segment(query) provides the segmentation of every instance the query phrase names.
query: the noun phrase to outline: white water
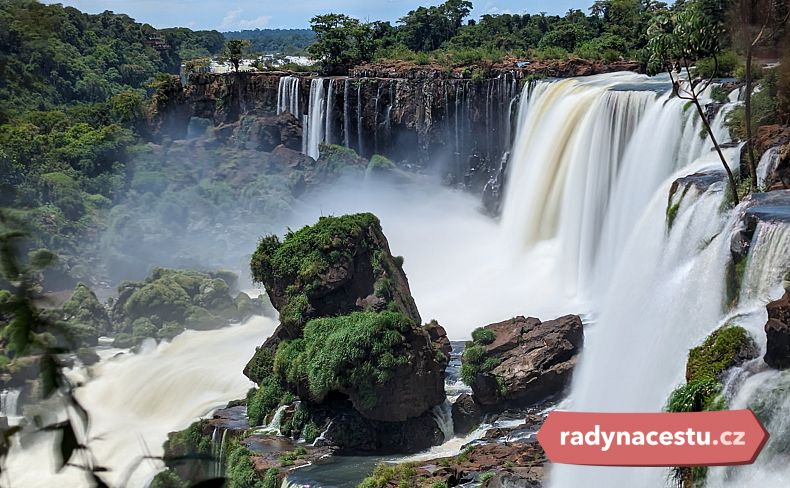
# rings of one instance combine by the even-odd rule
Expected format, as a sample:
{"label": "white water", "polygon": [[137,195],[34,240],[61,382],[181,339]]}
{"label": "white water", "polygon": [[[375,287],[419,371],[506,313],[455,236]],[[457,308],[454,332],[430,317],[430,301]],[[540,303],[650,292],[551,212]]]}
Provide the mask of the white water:
{"label": "white water", "polygon": [[[163,443],[168,432],[183,429],[200,417],[234,399],[242,398],[253,384],[242,374],[242,369],[260,343],[269,335],[276,325],[271,318],[255,317],[241,325],[206,332],[188,331],[178,336],[170,343],[164,343],[136,354],[128,354],[98,363],[92,370],[93,379],[78,390],[78,398],[89,412],[91,423],[89,434],[92,448],[100,464],[112,470],[105,476],[111,486],[119,486],[132,469],[128,486],[143,487],[162,466],[160,461],[140,461],[143,455],[161,456]],[[9,456],[4,477],[13,486],[25,487],[82,486],[86,484],[82,474],[72,467],[54,475],[53,455],[54,440],[52,435],[40,435],[30,439],[31,443],[22,450],[16,445]]]}
{"label": "white water", "polygon": [[279,79],[277,106],[277,114],[288,112],[298,118],[301,116],[299,91],[300,85],[300,81],[298,77],[292,76],[286,76]]}
{"label": "white water", "polygon": [[765,151],[759,162],[756,170],[757,176],[757,184],[758,188],[763,189],[766,187],[767,181],[776,167],[779,161],[779,147],[772,147]]}
{"label": "white water", "polygon": [[17,403],[20,395],[20,390],[16,389],[4,389],[0,394],[0,416],[5,417],[12,423],[19,417],[18,407]]}
{"label": "white water", "polygon": [[444,442],[450,441],[454,436],[454,424],[452,416],[452,406],[450,402],[446,400],[443,404],[435,406],[432,411],[432,414],[436,422],[443,434]]}
{"label": "white water", "polygon": [[[665,227],[669,189],[674,179],[697,172],[721,172],[720,162],[708,139],[700,137],[700,117],[682,101],[631,90],[634,83],[645,91],[647,79],[631,74],[615,74],[543,83],[523,92],[501,223],[516,255],[541,249],[559,249],[555,279],[568,296],[583,296],[596,317],[595,325],[587,328],[585,350],[574,378],[568,407],[581,411],[660,411],[673,388],[683,381],[687,351],[728,320],[738,323],[726,302],[725,272],[730,259],[730,238],[742,210],[724,211],[724,183],[715,184],[701,194],[692,186],[684,196],[670,231]],[[760,225],[753,244],[761,250],[749,258],[737,316],[753,316],[779,284],[790,263],[786,229],[776,225]],[[554,466],[550,478],[552,487],[603,486],[665,486],[669,470]],[[724,107],[712,125],[719,142],[730,140],[721,120],[734,103]],[[736,168],[738,147],[725,150],[731,168]]]}
{"label": "white water", "polygon": [[327,107],[325,94],[324,79],[320,78],[314,78],[311,83],[309,106],[309,117],[307,127],[306,154],[314,159],[318,159],[319,155],[319,146],[325,140],[326,128],[326,111]]}

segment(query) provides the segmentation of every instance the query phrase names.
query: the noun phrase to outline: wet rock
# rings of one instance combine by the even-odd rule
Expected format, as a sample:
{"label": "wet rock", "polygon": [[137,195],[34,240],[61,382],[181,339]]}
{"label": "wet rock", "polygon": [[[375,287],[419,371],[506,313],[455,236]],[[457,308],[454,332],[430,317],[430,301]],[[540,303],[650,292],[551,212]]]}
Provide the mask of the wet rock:
{"label": "wet rock", "polygon": [[475,401],[472,395],[465,393],[459,396],[452,407],[452,415],[455,434],[461,436],[468,434],[474,430],[480,425],[483,416],[483,412],[481,408]]}
{"label": "wet rock", "polygon": [[790,292],[786,291],[783,297],[767,305],[768,317],[768,321],[765,326],[765,330],[767,338],[766,351],[764,358],[765,362],[770,366],[777,369],[783,369],[790,368]]}
{"label": "wet rock", "polygon": [[[569,315],[554,320],[543,322],[535,318],[518,317],[502,322],[488,325],[484,328],[496,334],[494,340],[484,347],[485,353],[475,360],[478,371],[471,385],[477,402],[487,411],[501,410],[511,406],[524,406],[536,403],[561,392],[569,382],[583,344],[583,323],[577,315]],[[465,354],[466,362],[470,357]]]}

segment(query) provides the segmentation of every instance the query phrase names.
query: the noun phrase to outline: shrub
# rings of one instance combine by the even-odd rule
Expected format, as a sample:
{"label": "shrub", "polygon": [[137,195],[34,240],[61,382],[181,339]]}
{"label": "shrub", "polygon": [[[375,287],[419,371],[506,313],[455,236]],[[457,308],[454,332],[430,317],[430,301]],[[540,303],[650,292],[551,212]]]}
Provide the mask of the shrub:
{"label": "shrub", "polygon": [[699,412],[709,410],[721,410],[722,406],[717,400],[720,396],[722,386],[717,380],[703,379],[680,386],[672,392],[666,406],[667,412]]}
{"label": "shrub", "polygon": [[302,432],[302,436],[308,444],[312,444],[321,434],[319,427],[312,421],[307,423],[304,428]]}
{"label": "shrub", "polygon": [[175,458],[191,456],[205,456],[211,454],[211,437],[203,434],[204,421],[199,421],[190,425],[187,429],[171,434],[168,438],[164,445],[165,458]]}
{"label": "shrub", "polygon": [[740,63],[739,57],[735,51],[731,50],[725,50],[717,56],[718,66],[717,70],[716,61],[712,58],[707,58],[701,59],[696,62],[694,71],[696,75],[703,78],[720,77],[730,77],[735,75],[735,72]]}
{"label": "shrub", "polygon": [[177,473],[168,469],[157,474],[151,482],[150,488],[186,488],[190,485],[180,478]]}
{"label": "shrub", "polygon": [[[264,482],[255,471],[249,450],[240,444],[232,450],[228,456],[226,472],[227,488],[263,488]],[[268,477],[269,472],[265,473]]]}
{"label": "shrub", "polygon": [[247,413],[250,425],[256,426],[262,425],[268,415],[280,405],[286,393],[275,377],[270,377],[263,380],[259,388],[250,390],[247,396]]}
{"label": "shrub", "polygon": [[496,334],[493,330],[482,327],[481,328],[475,329],[472,333],[472,338],[474,342],[480,345],[487,345],[493,343],[496,339]]}
{"label": "shrub", "polygon": [[315,319],[308,322],[304,329],[303,338],[284,342],[279,345],[274,362],[274,372],[283,381],[295,387],[301,381],[306,381],[312,399],[319,402],[331,391],[340,388],[355,388],[364,398],[366,405],[375,405],[376,399],[372,396],[374,385],[387,381],[396,367],[406,363],[408,359],[402,352],[404,335],[412,325],[411,321],[398,312],[384,311],[380,312],[357,312],[343,316]]}

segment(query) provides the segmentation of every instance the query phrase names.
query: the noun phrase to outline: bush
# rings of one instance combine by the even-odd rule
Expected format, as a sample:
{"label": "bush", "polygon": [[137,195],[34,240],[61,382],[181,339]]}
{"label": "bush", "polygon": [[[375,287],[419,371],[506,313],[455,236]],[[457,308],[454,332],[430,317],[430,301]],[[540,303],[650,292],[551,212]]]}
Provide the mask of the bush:
{"label": "bush", "polygon": [[262,425],[268,415],[274,411],[281,403],[286,393],[280,385],[276,378],[270,377],[263,380],[259,388],[250,390],[247,396],[247,413],[250,425],[255,426]]}
{"label": "bush", "polygon": [[170,434],[164,445],[165,458],[176,458],[200,456],[207,456],[212,453],[211,437],[203,434],[204,421],[199,421],[190,425],[187,429]]}
{"label": "bush", "polygon": [[[253,462],[250,456],[252,454],[243,445],[239,444],[229,453],[227,460],[226,477],[227,488],[265,488],[272,488],[271,485],[266,485],[255,470]],[[270,478],[268,470],[265,477]]]}
{"label": "bush", "polygon": [[312,444],[321,434],[319,427],[312,421],[307,423],[304,428],[302,432],[302,436],[308,444]]}
{"label": "bush", "polygon": [[367,405],[375,405],[376,399],[372,394],[374,386],[388,380],[396,367],[406,363],[409,359],[402,353],[404,335],[413,324],[401,314],[389,311],[377,312],[356,312],[349,315],[311,320],[305,327],[303,338],[284,342],[279,345],[274,362],[274,372],[284,382],[294,387],[305,380],[313,400],[320,403],[330,391],[340,388],[355,388],[364,398]]}
{"label": "bush", "polygon": [[698,60],[695,65],[694,73],[698,76],[705,78],[719,77],[721,78],[734,76],[737,68],[740,64],[740,59],[736,52],[732,50],[725,50],[717,56],[718,66],[718,70],[714,58],[706,58]]}
{"label": "bush", "polygon": [[151,482],[150,488],[186,488],[190,485],[180,478],[177,473],[168,469],[157,474]]}
{"label": "bush", "polygon": [[493,343],[496,339],[496,334],[493,330],[482,327],[481,328],[475,329],[472,333],[472,338],[474,342],[480,345],[487,345]]}
{"label": "bush", "polygon": [[679,387],[672,392],[665,409],[669,412],[699,412],[711,410],[720,410],[724,408],[719,396],[722,390],[722,386],[717,380],[703,379],[702,380],[694,381]]}

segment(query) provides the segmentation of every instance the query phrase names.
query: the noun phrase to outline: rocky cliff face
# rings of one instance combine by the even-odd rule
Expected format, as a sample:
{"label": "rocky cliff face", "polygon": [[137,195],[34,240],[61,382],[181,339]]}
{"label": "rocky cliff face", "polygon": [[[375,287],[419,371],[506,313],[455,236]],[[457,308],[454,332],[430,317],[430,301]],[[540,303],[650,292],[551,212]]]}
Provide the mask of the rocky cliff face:
{"label": "rocky cliff face", "polygon": [[[366,158],[380,154],[409,169],[441,175],[445,183],[480,192],[486,187],[493,206],[502,183],[503,161],[512,141],[519,96],[528,80],[543,77],[581,76],[623,70],[639,70],[638,62],[603,63],[580,60],[524,63],[508,60],[493,66],[456,68],[404,63],[365,65],[355,68],[348,77],[319,78],[311,74],[265,73],[197,74],[163,85],[150,118],[150,125],[155,133],[180,138],[187,136],[190,119],[205,119],[242,137],[249,134],[264,134],[259,149],[266,150],[280,143],[315,156],[319,142],[347,146]],[[271,118],[287,111],[295,117],[287,123]]]}

